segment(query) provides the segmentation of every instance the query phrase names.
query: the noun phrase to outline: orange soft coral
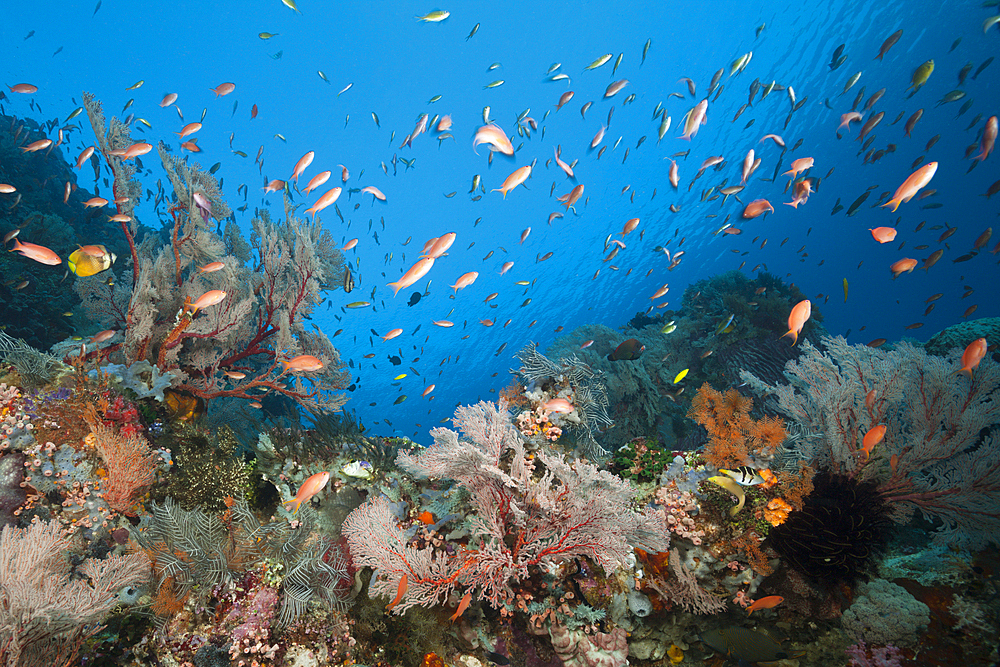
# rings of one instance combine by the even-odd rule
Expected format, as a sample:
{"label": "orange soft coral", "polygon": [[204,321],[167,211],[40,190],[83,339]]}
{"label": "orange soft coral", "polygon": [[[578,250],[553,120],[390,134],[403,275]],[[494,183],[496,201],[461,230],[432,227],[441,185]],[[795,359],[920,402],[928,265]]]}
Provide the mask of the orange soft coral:
{"label": "orange soft coral", "polygon": [[768,456],[779,446],[786,436],[783,420],[771,416],[755,422],[749,415],[753,405],[752,399],[743,396],[733,388],[723,394],[705,383],[697,392],[688,415],[708,430],[709,441],[705,448],[704,456],[708,463],[719,468],[746,465],[751,454]]}
{"label": "orange soft coral", "polygon": [[775,498],[768,503],[764,511],[764,518],[770,523],[775,526],[782,524],[787,520],[789,513],[794,509],[786,502],[780,498]]}

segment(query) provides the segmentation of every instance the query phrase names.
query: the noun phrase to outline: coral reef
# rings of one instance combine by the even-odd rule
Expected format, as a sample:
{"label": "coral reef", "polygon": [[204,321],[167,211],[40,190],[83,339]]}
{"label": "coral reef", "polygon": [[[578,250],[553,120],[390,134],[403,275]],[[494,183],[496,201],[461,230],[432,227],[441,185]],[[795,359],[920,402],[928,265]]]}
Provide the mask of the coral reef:
{"label": "coral reef", "polygon": [[[336,391],[346,386],[347,375],[341,371],[339,356],[325,334],[306,329],[305,320],[323,300],[322,292],[340,285],[344,261],[332,238],[317,221],[305,222],[293,216],[291,204],[286,202],[285,222],[274,223],[265,209],[253,222],[253,233],[248,247],[234,224],[227,227],[225,239],[207,225],[210,218],[220,221],[231,214],[212,175],[172,155],[161,141],[157,151],[174,191],[169,207],[169,244],[160,244],[150,235],[137,242],[138,225],[134,217],[134,203],[143,194],[133,166],[117,152],[133,143],[127,126],[112,117],[108,132],[101,103],[86,93],[83,100],[102,155],[112,169],[121,230],[129,245],[132,269],[110,285],[95,276],[76,281],[88,315],[101,328],[123,331],[125,340],[114,348],[128,366],[144,360],[179,378],[175,388],[206,400],[231,396],[255,402],[272,395],[285,397],[314,412],[337,411],[346,399]],[[316,360],[310,371],[290,369],[287,360],[306,356]],[[221,261],[222,269],[208,273],[198,266]],[[214,296],[209,305],[200,305],[207,296]]]}
{"label": "coral reef", "polygon": [[[823,338],[824,351],[805,341],[801,358],[788,364],[785,373],[788,384],[767,385],[748,372],[741,375],[754,392],[773,398],[773,407],[815,437],[794,441],[794,458],[875,483],[879,493],[891,507],[895,520],[905,522],[916,509],[938,525],[934,540],[975,549],[996,541],[1000,531],[1000,449],[996,445],[1000,415],[1000,365],[986,355],[971,378],[956,373],[961,350],[953,350],[948,357],[937,357],[905,342],[888,351],[848,343],[842,338]],[[886,427],[884,438],[869,455],[861,448],[864,435],[879,424]]]}

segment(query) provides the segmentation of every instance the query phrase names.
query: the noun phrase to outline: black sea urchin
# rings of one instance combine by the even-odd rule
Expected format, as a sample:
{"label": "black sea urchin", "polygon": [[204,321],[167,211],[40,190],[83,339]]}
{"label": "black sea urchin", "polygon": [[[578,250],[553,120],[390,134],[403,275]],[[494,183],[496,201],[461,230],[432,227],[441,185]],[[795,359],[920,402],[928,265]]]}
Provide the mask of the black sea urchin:
{"label": "black sea urchin", "polygon": [[824,470],[815,475],[813,492],[806,498],[802,509],[791,513],[786,522],[772,529],[768,536],[769,543],[789,565],[820,583],[830,586],[842,583],[852,584],[861,579],[867,580],[877,561],[885,552],[893,525],[888,513],[888,505],[873,482],[863,482]]}

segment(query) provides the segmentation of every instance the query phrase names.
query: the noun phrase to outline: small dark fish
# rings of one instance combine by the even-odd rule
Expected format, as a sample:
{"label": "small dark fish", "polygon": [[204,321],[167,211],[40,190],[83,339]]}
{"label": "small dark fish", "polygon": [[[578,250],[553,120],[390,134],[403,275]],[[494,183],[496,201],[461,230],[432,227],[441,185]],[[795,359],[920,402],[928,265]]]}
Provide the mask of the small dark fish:
{"label": "small dark fish", "polygon": [[867,346],[873,348],[879,348],[887,342],[887,339],[883,338],[876,338],[868,343]]}
{"label": "small dark fish", "polygon": [[499,356],[500,352],[501,354],[505,348],[506,348],[507,344],[505,341],[498,349],[495,353],[494,356]]}
{"label": "small dark fish", "polygon": [[478,31],[480,27],[480,23],[477,23],[472,29],[466,38],[466,42],[467,41],[473,37]]}
{"label": "small dark fish", "polygon": [[96,15],[97,11],[98,12],[102,5],[102,0],[98,0],[95,7],[92,17]]}
{"label": "small dark fish", "polygon": [[414,306],[420,301],[421,297],[421,292],[414,292],[409,299],[408,306]]}
{"label": "small dark fish", "polygon": [[837,61],[843,53],[846,46],[847,45],[843,43],[837,47],[834,52],[831,58],[831,69],[834,69],[833,63]]}
{"label": "small dark fish", "polygon": [[942,208],[944,204],[938,203],[932,203],[921,206],[921,209],[935,209]]}
{"label": "small dark fish", "polygon": [[849,217],[853,216],[860,206],[866,201],[869,196],[871,191],[866,191],[854,201],[848,209],[846,215]]}
{"label": "small dark fish", "polygon": [[612,353],[608,355],[607,359],[611,361],[628,360],[637,360],[645,349],[645,346],[636,339],[630,338],[620,344]]}
{"label": "small dark fish", "polygon": [[25,41],[35,35],[35,31],[33,30],[31,30],[26,36],[24,39]]}
{"label": "small dark fish", "polygon": [[903,34],[903,30],[901,29],[895,32],[886,39],[881,46],[878,55],[874,58],[881,61],[885,55],[893,45],[895,45]]}
{"label": "small dark fish", "polygon": [[834,215],[844,208],[840,203],[840,198],[838,198],[833,209],[830,215]]}
{"label": "small dark fish", "polygon": [[63,51],[63,47],[61,46],[52,54],[53,56],[53,57],[57,55],[61,52]]}
{"label": "small dark fish", "polygon": [[845,63],[847,59],[847,55],[842,55],[838,60],[830,64],[831,71],[835,71]]}
{"label": "small dark fish", "polygon": [[962,40],[961,36],[954,41],[949,50],[949,53],[955,50]]}
{"label": "small dark fish", "polygon": [[504,666],[505,665],[509,665],[510,663],[509,659],[499,653],[487,651],[485,655],[489,660],[495,664]]}
{"label": "small dark fish", "polygon": [[394,401],[393,405],[397,405],[400,404],[406,400],[407,396],[405,395],[401,395]]}
{"label": "small dark fish", "polygon": [[995,59],[991,56],[979,66],[974,74],[973,73],[972,79],[975,80],[982,71]]}
{"label": "small dark fish", "polygon": [[970,62],[963,66],[958,75],[958,84],[959,86],[963,85],[966,78],[971,71],[974,64]]}
{"label": "small dark fish", "polygon": [[213,165],[212,166],[209,171],[210,174],[215,174],[221,167],[221,162],[218,162]]}
{"label": "small dark fish", "polygon": [[349,293],[354,289],[355,285],[353,277],[349,269],[345,268],[342,286],[345,292],[345,293]]}

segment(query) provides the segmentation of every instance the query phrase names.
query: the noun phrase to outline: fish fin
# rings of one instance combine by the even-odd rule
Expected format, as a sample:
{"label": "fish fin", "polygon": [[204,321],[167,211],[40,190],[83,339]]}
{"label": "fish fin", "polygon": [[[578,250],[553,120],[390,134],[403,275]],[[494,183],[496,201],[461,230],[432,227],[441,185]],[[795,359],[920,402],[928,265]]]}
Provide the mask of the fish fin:
{"label": "fish fin", "polygon": [[791,329],[790,330],[781,336],[780,338],[783,338],[789,335],[793,335],[793,339],[792,346],[794,346],[797,342],[797,336],[798,334],[795,330]]}
{"label": "fish fin", "polygon": [[892,211],[895,212],[902,201],[901,199],[893,199],[881,205],[881,207],[885,207],[891,205],[893,206]]}
{"label": "fish fin", "polygon": [[294,509],[290,509],[290,507],[286,507],[292,514],[296,514],[299,509],[300,509],[301,505],[301,501],[296,498],[291,499],[282,503],[284,505],[294,505]]}

